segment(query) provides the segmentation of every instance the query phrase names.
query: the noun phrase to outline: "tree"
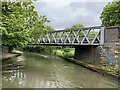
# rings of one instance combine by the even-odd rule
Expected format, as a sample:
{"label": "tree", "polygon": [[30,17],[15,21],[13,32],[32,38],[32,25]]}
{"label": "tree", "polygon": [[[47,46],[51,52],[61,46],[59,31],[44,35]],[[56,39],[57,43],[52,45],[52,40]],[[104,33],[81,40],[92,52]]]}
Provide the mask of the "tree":
{"label": "tree", "polygon": [[2,2],[2,24],[0,29],[2,30],[2,45],[3,45],[7,46],[11,48],[16,47],[21,47],[28,43],[33,42],[31,41],[36,41],[36,37],[37,39],[43,31],[44,32],[46,27],[49,27],[45,25],[45,22],[49,22],[49,20],[45,17],[47,16],[40,16],[40,18],[34,8],[32,1],[28,2],[17,2],[17,0],[13,1],[15,2]]}
{"label": "tree", "polygon": [[108,3],[104,8],[101,14],[100,18],[102,22],[102,25],[105,26],[120,26],[120,0],[113,0],[113,1]]}
{"label": "tree", "polygon": [[77,24],[70,27],[64,29],[66,30],[70,30],[75,29],[84,28],[84,25],[80,24]]}

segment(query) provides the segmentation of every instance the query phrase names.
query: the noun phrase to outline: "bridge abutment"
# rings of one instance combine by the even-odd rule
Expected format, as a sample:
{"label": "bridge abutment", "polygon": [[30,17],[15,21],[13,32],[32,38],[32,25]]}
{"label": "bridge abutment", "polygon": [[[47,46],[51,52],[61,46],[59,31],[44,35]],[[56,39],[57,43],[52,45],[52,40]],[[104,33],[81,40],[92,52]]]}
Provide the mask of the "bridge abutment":
{"label": "bridge abutment", "polygon": [[77,46],[75,47],[75,51],[74,58],[83,62],[88,63],[96,64],[100,64],[100,47],[94,46],[86,46],[80,45],[82,46]]}

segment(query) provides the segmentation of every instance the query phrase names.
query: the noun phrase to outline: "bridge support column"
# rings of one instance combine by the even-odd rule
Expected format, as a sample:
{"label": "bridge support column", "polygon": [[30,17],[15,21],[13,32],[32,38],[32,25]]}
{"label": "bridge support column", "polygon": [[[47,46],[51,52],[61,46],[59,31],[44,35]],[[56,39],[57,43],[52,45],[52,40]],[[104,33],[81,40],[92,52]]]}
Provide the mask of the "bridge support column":
{"label": "bridge support column", "polygon": [[88,63],[96,64],[100,64],[100,48],[96,46],[77,46],[76,45],[75,50],[74,58],[83,62]]}

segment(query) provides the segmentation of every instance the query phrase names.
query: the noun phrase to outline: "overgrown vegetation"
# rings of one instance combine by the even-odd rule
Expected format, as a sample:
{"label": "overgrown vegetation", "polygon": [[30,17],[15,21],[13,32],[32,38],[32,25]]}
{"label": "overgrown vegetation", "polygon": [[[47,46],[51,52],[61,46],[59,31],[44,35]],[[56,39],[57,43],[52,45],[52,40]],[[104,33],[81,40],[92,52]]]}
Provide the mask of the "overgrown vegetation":
{"label": "overgrown vegetation", "polygon": [[113,0],[113,1],[108,3],[104,8],[102,12],[100,17],[102,22],[102,25],[107,26],[120,26],[120,14],[119,16],[120,10],[120,0]]}
{"label": "overgrown vegetation", "polygon": [[65,57],[74,58],[74,48],[71,48],[65,47],[60,49],[54,50],[54,54],[56,54],[56,55]]}
{"label": "overgrown vegetation", "polygon": [[24,46],[22,50],[25,51],[31,52],[44,53],[49,53],[50,54],[51,53],[52,55],[54,47],[50,46],[46,46],[34,45],[26,45],[28,46]]}
{"label": "overgrown vegetation", "polygon": [[1,33],[2,39],[2,45],[4,46],[13,47],[15,48],[22,47],[27,44],[34,43],[38,43],[38,40],[37,40],[41,34],[42,34],[49,30],[50,32],[50,30],[54,30],[51,26],[47,26],[45,23],[50,21],[46,18],[46,16],[42,15],[44,16],[38,16],[38,14],[35,10],[34,6],[31,0],[28,1],[30,2],[19,2],[16,0],[12,1],[14,2],[2,2],[2,22],[0,28],[2,31],[2,35]]}
{"label": "overgrown vegetation", "polygon": [[101,68],[108,71],[108,72],[112,72],[116,74],[120,75],[120,65],[117,65],[113,66],[100,66],[100,68]]}

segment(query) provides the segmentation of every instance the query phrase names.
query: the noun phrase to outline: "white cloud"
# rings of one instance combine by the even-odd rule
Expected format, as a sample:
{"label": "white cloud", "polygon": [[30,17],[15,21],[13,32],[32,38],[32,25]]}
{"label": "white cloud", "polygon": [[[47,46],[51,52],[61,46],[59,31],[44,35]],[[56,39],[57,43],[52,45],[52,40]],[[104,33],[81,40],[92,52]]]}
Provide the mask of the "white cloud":
{"label": "white cloud", "polygon": [[37,2],[34,4],[35,8],[39,14],[40,15],[46,15],[48,19],[50,19],[51,22],[47,25],[50,25],[57,29],[63,29],[67,27],[69,27],[75,24],[82,24],[86,26],[95,26],[100,25],[100,21],[99,17],[101,13],[103,8],[107,3],[108,2],[75,2],[76,0],[73,3],[73,0],[70,0],[69,1],[70,2],[64,2],[64,1],[68,1],[69,0],[66,0],[62,1],[64,0],[56,0],[58,1],[54,0],[55,1],[57,2],[48,2],[52,0],[47,1],[49,0],[44,0],[44,2]]}

